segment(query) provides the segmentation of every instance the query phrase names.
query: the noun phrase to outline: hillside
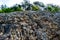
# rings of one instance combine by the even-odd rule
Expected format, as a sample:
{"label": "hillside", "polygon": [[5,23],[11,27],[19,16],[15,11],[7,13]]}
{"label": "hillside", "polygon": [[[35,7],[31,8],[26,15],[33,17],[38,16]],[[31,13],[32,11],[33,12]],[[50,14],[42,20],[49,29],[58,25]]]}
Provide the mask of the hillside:
{"label": "hillside", "polygon": [[23,11],[19,12],[15,12],[7,13],[2,14],[1,12],[0,16],[0,40],[60,40],[60,13],[51,14],[51,13],[44,11]]}

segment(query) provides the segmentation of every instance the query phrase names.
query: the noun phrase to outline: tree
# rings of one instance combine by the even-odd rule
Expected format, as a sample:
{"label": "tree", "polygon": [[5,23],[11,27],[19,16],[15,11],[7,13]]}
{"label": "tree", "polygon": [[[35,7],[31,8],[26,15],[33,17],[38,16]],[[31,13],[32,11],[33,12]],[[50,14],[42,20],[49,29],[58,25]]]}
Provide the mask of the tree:
{"label": "tree", "polygon": [[46,10],[54,13],[57,12],[59,12],[60,8],[58,6],[50,4],[48,4],[46,8]]}
{"label": "tree", "polygon": [[22,7],[26,10],[31,10],[32,3],[31,5],[29,0],[24,0],[23,4],[22,2]]}
{"label": "tree", "polygon": [[21,11],[22,9],[21,10],[21,5],[16,4],[16,6],[15,4],[12,8],[11,6],[11,10],[16,11]]}
{"label": "tree", "polygon": [[1,5],[1,9],[7,8],[7,6],[5,5]]}
{"label": "tree", "polygon": [[39,7],[35,5],[33,5],[32,8],[33,11],[35,11],[39,10]]}
{"label": "tree", "polygon": [[45,5],[41,2],[38,1],[34,2],[34,4],[40,6],[40,7],[44,7]]}
{"label": "tree", "polygon": [[1,5],[1,9],[0,12],[4,12],[4,10],[8,7],[5,5]]}

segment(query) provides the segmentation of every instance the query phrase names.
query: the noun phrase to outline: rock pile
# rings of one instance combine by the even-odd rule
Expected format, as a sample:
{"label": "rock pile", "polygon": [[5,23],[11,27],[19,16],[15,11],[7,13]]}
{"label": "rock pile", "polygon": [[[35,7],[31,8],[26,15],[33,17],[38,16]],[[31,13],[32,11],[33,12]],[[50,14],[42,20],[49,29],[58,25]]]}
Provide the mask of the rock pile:
{"label": "rock pile", "polygon": [[0,14],[0,40],[60,40],[60,25],[59,27],[60,22],[59,24],[60,20],[58,23],[56,20],[60,19],[60,16],[58,19],[55,13],[54,15],[53,15],[47,12],[36,12],[30,11],[27,11],[23,12],[13,12],[9,14]]}

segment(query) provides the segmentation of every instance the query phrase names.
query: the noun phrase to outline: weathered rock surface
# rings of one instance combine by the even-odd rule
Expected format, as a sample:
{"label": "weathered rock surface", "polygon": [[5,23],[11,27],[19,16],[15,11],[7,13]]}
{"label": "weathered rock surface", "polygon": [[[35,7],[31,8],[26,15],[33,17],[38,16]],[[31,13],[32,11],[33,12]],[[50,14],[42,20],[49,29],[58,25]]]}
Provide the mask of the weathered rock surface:
{"label": "weathered rock surface", "polygon": [[23,12],[14,12],[7,14],[0,14],[0,40],[60,40],[60,14],[58,13],[53,15],[47,12],[38,12],[30,11],[27,11]]}

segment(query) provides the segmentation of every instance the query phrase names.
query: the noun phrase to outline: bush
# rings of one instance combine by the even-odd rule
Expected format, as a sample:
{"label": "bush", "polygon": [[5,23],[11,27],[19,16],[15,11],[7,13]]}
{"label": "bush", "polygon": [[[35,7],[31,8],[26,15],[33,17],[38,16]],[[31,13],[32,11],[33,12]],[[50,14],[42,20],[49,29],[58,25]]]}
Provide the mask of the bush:
{"label": "bush", "polygon": [[39,7],[35,5],[33,5],[32,8],[32,10],[36,11],[39,10]]}
{"label": "bush", "polygon": [[59,12],[60,8],[57,6],[52,5],[54,6],[50,5],[48,5],[46,8],[47,11],[54,13]]}
{"label": "bush", "polygon": [[0,13],[3,13],[2,9],[1,11],[0,9]]}
{"label": "bush", "polygon": [[12,8],[5,8],[1,10],[6,13],[14,11],[10,9]]}

